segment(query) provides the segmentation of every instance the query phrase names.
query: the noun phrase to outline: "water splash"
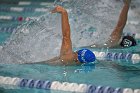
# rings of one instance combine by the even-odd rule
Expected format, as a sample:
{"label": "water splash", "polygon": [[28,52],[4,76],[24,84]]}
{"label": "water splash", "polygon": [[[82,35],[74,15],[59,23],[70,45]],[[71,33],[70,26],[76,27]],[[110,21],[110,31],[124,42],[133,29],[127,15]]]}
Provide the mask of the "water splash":
{"label": "water splash", "polygon": [[[26,63],[42,61],[47,60],[59,55],[61,44],[62,37],[61,34],[61,19],[59,14],[52,14],[48,12],[48,13],[42,16],[37,20],[33,20],[18,27],[16,31],[12,33],[12,34],[11,38],[7,41],[0,52],[1,53],[0,58],[0,62],[7,63]],[[68,9],[69,13],[69,19],[71,27],[71,34],[73,46],[74,47],[86,46],[95,43],[104,43],[107,39],[111,33],[117,21],[119,13],[121,9],[123,3],[119,2],[117,2],[114,0],[65,0],[65,2],[60,2],[56,1],[53,6],[58,3],[60,5],[62,5]]]}
{"label": "water splash", "polygon": [[[70,7],[71,10],[70,14],[73,20],[77,25],[74,27],[72,27],[72,31],[76,31],[78,35],[76,38],[76,41],[79,41],[76,44],[76,46],[85,46],[90,45],[94,43],[98,44],[102,44],[102,43],[106,42],[113,29],[114,28],[118,18],[120,9],[121,9],[122,4],[119,2],[116,3],[116,1],[111,0],[70,0],[69,3],[70,3],[72,7]],[[91,30],[91,28],[94,29],[96,30]]]}
{"label": "water splash", "polygon": [[50,59],[54,57],[59,55],[61,44],[61,37],[62,39],[61,32],[61,24],[60,15],[58,14],[53,14],[49,13],[45,15],[40,17],[39,20],[33,20],[30,22],[24,24],[18,27],[16,31],[13,33],[12,34],[11,38],[6,43],[3,47],[2,51],[0,52],[2,53],[0,58],[1,62],[12,63],[32,62],[35,62]]}

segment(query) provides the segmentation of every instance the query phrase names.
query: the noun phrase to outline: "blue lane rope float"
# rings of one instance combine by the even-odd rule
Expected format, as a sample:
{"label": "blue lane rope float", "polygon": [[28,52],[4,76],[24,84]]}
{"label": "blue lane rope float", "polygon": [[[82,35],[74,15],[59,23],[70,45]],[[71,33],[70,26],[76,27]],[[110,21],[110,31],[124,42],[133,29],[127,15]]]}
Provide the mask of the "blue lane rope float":
{"label": "blue lane rope float", "polygon": [[79,84],[75,83],[63,82],[55,81],[51,81],[45,80],[47,81],[41,80],[37,80],[29,79],[21,78],[13,77],[15,78],[7,77],[0,76],[0,85],[7,85],[14,86],[22,88],[34,88],[48,90],[54,90],[67,91],[76,92],[80,93],[78,92],[85,93],[139,93],[140,91],[140,89],[123,88],[113,88],[109,86],[97,86],[90,84],[91,85],[85,84]]}
{"label": "blue lane rope float", "polygon": [[17,12],[48,12],[48,9],[46,8],[33,8],[25,7],[27,8],[23,7],[7,7],[9,8],[4,7],[0,7],[0,11],[3,12],[10,12],[8,11]]}
{"label": "blue lane rope float", "polygon": [[31,88],[44,89],[50,89],[51,83],[50,81],[34,80],[32,79],[21,79],[20,83],[19,84],[20,87],[26,87]]}
{"label": "blue lane rope float", "polygon": [[123,53],[119,52],[121,53],[115,52],[101,52],[93,51],[93,52],[95,55],[97,59],[108,60],[121,60],[132,61],[133,64],[140,63],[140,55],[138,54],[127,53]]}
{"label": "blue lane rope float", "polygon": [[16,27],[1,27],[0,30],[0,32],[4,32],[11,33],[15,30],[16,30]]}

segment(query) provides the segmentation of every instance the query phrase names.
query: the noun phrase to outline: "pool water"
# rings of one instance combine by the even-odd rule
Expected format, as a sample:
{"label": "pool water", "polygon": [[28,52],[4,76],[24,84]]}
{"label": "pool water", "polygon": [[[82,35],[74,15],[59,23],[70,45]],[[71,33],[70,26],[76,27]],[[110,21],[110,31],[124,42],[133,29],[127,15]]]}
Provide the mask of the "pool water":
{"label": "pool water", "polygon": [[11,33],[8,33],[0,32],[0,44],[2,44],[5,40],[6,42],[6,39],[10,37]]}
{"label": "pool water", "polygon": [[[135,89],[140,88],[140,64],[132,64],[132,62],[127,60],[117,60],[109,61],[111,60],[98,61],[98,59],[95,63],[95,64],[90,65],[70,66],[52,66],[44,64],[21,64],[23,65],[15,64],[0,64],[0,76],[18,77],[21,78],[34,79],[47,80],[54,81],[67,82],[74,83],[72,82],[83,84],[93,84],[97,86],[101,85],[102,86],[111,86],[114,88],[120,87],[123,88],[130,88]],[[33,89],[25,88],[18,88],[14,86],[13,87],[9,86],[4,86],[6,87],[1,86],[0,91],[0,93],[45,93],[49,93],[52,91],[48,90]],[[6,21],[0,20],[0,22],[2,25],[0,27],[16,27],[21,24],[20,22],[16,21]],[[139,53],[139,42],[137,47],[135,47],[124,49],[110,49],[109,51],[118,52],[133,52],[138,51]],[[1,45],[10,37],[11,33],[3,32],[1,30],[0,35],[0,43]],[[24,13],[20,12],[22,13],[18,13],[19,17],[20,15],[25,16],[38,16],[44,14],[42,13]],[[6,12],[2,13],[1,11],[0,15],[5,14],[3,15],[8,15],[17,16],[17,14],[10,12],[8,13]],[[94,51],[108,51],[107,49],[101,49],[103,50],[97,49],[91,49]],[[57,92],[59,93],[63,93],[62,90],[61,92]],[[35,7],[41,7],[39,6],[34,6]],[[12,7],[8,5],[7,7]],[[28,7],[32,7],[32,6],[28,6]]]}
{"label": "pool water", "polygon": [[[8,65],[2,64],[4,65],[0,65],[0,75],[2,76],[17,77],[22,78],[33,79],[38,80],[36,79],[44,80],[57,81],[64,82],[68,82],[73,83],[73,82],[81,84],[90,84],[106,86],[111,86],[115,88],[119,87],[124,88],[132,88],[134,89],[139,88],[140,84],[138,81],[140,81],[140,71],[138,70],[134,70],[128,69],[130,70],[124,69],[128,67],[125,67],[121,66],[114,62],[105,61],[101,62],[97,62],[95,65],[83,66],[51,66],[43,64],[31,64],[33,65],[28,64],[20,65],[16,65],[12,64]],[[22,90],[24,89],[19,89],[16,91]],[[35,91],[33,90],[35,89],[31,90],[29,91]],[[8,91],[7,89],[4,91]]]}

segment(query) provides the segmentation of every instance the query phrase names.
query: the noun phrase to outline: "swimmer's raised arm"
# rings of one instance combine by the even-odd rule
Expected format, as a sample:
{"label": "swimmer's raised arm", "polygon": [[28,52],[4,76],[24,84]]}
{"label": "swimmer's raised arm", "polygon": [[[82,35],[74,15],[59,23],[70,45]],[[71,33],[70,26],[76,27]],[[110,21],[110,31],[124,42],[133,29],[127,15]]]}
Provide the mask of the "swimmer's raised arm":
{"label": "swimmer's raised arm", "polygon": [[124,0],[124,5],[121,11],[118,22],[115,28],[110,36],[110,39],[108,43],[112,44],[109,46],[116,46],[119,42],[119,41],[121,38],[123,31],[123,30],[125,26],[126,25],[128,12],[130,3],[131,0]]}
{"label": "swimmer's raised arm", "polygon": [[62,37],[63,35],[61,48],[60,54],[60,58],[63,60],[61,61],[72,61],[73,60],[73,56],[72,45],[70,34],[70,27],[69,23],[68,14],[66,10],[62,7],[61,6],[57,6],[53,11],[52,9],[52,13],[56,13],[56,12],[61,14],[62,19],[61,17],[62,21]]}
{"label": "swimmer's raised arm", "polygon": [[61,6],[57,6],[52,12],[53,13],[57,13],[55,12],[61,13],[62,21],[62,37],[63,35],[61,49],[60,54],[60,58],[58,59],[60,59],[62,63],[70,65],[68,64],[78,64],[83,63],[94,62],[95,60],[95,56],[93,52],[87,49],[82,49],[75,52],[72,51],[72,44],[70,34],[70,26],[69,22],[68,15],[67,11],[62,7]]}
{"label": "swimmer's raised arm", "polygon": [[121,33],[126,24],[127,20],[128,12],[130,4],[130,1],[132,0],[124,0],[124,5],[121,11],[118,22],[116,26],[116,28],[120,28],[119,32],[120,31]]}

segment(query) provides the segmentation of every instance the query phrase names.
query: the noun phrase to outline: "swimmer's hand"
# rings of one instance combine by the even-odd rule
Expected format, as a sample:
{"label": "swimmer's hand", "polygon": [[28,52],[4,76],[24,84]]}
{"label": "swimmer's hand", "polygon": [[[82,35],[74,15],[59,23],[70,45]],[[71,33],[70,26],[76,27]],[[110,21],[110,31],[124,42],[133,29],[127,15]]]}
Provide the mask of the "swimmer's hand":
{"label": "swimmer's hand", "polygon": [[67,12],[64,8],[60,6],[56,6],[51,12],[52,13],[63,13]]}

